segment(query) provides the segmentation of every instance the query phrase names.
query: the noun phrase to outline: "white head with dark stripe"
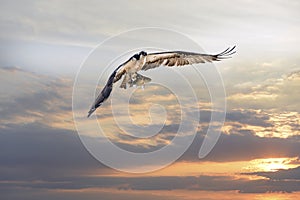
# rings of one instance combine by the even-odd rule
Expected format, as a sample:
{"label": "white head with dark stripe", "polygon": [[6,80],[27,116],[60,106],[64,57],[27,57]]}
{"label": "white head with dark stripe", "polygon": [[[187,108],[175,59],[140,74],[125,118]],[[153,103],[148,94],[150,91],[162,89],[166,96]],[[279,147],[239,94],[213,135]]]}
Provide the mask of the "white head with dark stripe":
{"label": "white head with dark stripe", "polygon": [[144,65],[146,61],[147,53],[145,51],[141,51],[139,54],[140,57],[140,61],[141,59],[143,63],[141,64]]}
{"label": "white head with dark stripe", "polygon": [[142,59],[147,56],[147,53],[144,51],[139,52],[138,54],[134,54],[132,57],[133,60],[137,61],[141,59]]}
{"label": "white head with dark stripe", "polygon": [[138,54],[142,57],[143,57],[147,56],[147,52],[143,51],[142,51]]}

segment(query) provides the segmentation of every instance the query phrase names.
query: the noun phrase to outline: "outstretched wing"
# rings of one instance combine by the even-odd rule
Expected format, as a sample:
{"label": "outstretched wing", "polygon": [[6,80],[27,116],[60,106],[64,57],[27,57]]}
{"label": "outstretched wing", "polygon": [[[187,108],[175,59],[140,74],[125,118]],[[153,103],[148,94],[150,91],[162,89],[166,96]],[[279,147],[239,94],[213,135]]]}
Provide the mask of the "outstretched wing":
{"label": "outstretched wing", "polygon": [[107,100],[111,93],[113,88],[113,84],[119,80],[125,73],[124,66],[129,62],[131,58],[130,59],[119,66],[113,72],[110,76],[106,84],[100,93],[91,107],[88,113],[88,117],[99,107],[101,106],[103,102]]}
{"label": "outstretched wing", "polygon": [[113,87],[113,81],[115,77],[116,73],[116,71],[114,71],[109,78],[105,86],[100,93],[93,104],[88,113],[88,117],[100,106],[101,106],[104,101],[109,97]]}
{"label": "outstretched wing", "polygon": [[142,69],[142,70],[146,70],[155,68],[161,66],[181,66],[195,64],[209,62],[215,61],[219,61],[223,59],[230,58],[230,55],[234,54],[237,51],[234,51],[235,47],[235,46],[231,48],[228,48],[224,51],[218,54],[213,55],[196,53],[192,52],[179,51],[165,52],[155,53],[151,53],[147,55],[146,62]]}

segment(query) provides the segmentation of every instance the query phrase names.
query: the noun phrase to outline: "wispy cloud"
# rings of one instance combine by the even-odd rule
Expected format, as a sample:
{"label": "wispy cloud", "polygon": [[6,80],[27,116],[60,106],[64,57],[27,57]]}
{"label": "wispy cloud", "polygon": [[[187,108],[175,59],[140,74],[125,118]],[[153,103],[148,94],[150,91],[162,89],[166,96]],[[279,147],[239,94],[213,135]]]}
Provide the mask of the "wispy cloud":
{"label": "wispy cloud", "polygon": [[272,109],[282,111],[298,111],[299,105],[299,95],[293,92],[299,87],[300,82],[299,75],[299,71],[295,71],[288,74],[282,75],[278,78],[267,79],[267,80],[262,82],[255,85],[250,86],[248,89],[244,88],[244,92],[232,94],[228,97],[229,103],[238,106],[245,108],[260,109]]}
{"label": "wispy cloud", "polygon": [[45,124],[49,126],[58,127],[60,126],[66,128],[73,129],[73,125],[71,113],[71,90],[70,86],[71,82],[70,80],[51,77],[49,76],[41,75],[30,72],[14,67],[11,68],[8,67],[4,68],[0,68],[1,74],[1,86],[3,90],[8,91],[3,96],[0,101],[2,108],[0,111],[1,115],[0,119],[2,126],[9,125],[32,123],[36,122]]}

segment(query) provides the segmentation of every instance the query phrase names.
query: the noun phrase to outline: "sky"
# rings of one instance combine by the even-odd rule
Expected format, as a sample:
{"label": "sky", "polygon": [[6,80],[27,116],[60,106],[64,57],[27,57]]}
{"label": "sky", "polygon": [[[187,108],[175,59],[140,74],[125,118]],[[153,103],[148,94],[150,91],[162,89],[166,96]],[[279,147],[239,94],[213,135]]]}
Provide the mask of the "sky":
{"label": "sky", "polygon": [[[299,53],[300,18],[298,1],[224,1],[220,0],[214,1],[84,1],[68,0],[64,1],[0,0],[0,9],[0,191],[2,199],[104,199],[155,199],[159,200],[176,199],[286,199],[296,199],[300,194],[300,92],[300,60]],[[204,77],[199,78],[190,67],[171,69],[164,68],[142,73],[153,80],[143,89],[139,87],[122,90],[116,86],[110,99],[89,119],[85,118],[92,101],[112,70],[134,52],[143,48],[153,51],[158,49],[198,51],[208,53],[217,53],[235,44],[237,53],[230,59],[212,64],[196,66]],[[141,155],[161,150],[164,146],[179,147],[181,143],[172,143],[186,114],[194,116],[200,110],[200,114],[194,131],[192,122],[180,137],[182,141],[192,138],[191,143],[173,162],[161,168],[169,160],[159,156],[140,163],[128,156],[116,156],[110,151],[102,151],[104,155],[111,159],[111,163],[99,162],[91,149],[87,149],[83,141],[97,141],[100,128],[106,138],[121,149]],[[222,90],[226,101],[225,121],[216,144],[206,157],[199,159],[198,153],[209,129],[211,118],[214,114],[222,116],[223,110],[219,108],[213,109],[211,95],[216,94],[216,102],[222,102]],[[198,100],[192,104],[192,99],[191,87]],[[106,166],[114,162],[119,164],[117,169]],[[219,125],[213,124],[212,131]],[[129,103],[124,101],[125,97],[129,98]],[[210,76],[210,71],[218,74]],[[187,80],[192,87],[185,85]],[[129,173],[135,171],[148,173]],[[189,104],[180,104],[180,100]],[[216,90],[209,91],[210,86]]]}

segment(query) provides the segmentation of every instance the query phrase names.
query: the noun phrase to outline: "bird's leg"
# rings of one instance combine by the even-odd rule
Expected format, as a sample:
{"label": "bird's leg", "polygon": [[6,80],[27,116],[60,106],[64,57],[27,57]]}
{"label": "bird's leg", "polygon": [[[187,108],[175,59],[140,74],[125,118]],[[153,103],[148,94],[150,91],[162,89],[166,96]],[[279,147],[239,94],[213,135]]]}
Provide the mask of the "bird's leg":
{"label": "bird's leg", "polygon": [[132,87],[134,86],[134,83],[131,78],[129,82],[131,88]]}
{"label": "bird's leg", "polygon": [[133,85],[133,80],[131,72],[129,75],[130,78],[129,83],[130,83],[130,87],[134,86]]}
{"label": "bird's leg", "polygon": [[122,88],[126,89],[127,88],[127,84],[130,78],[128,74],[127,73],[124,77],[120,86],[120,88]]}

